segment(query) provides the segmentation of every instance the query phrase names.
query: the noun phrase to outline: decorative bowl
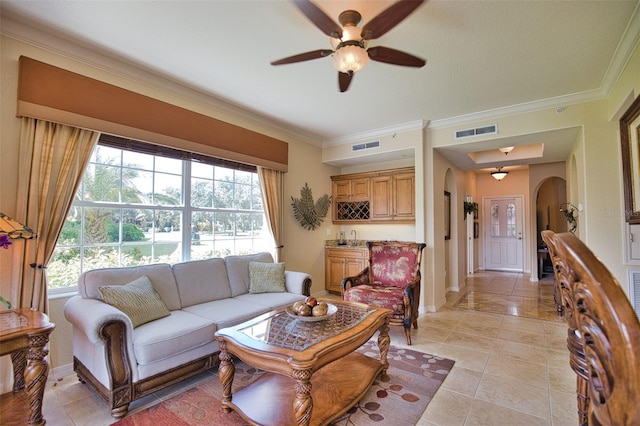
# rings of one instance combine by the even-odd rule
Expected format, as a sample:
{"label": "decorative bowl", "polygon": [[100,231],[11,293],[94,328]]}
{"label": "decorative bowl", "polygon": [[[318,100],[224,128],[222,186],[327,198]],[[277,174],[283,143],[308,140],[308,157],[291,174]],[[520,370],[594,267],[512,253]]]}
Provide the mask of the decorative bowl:
{"label": "decorative bowl", "polygon": [[285,312],[290,316],[298,320],[306,322],[313,322],[322,321],[328,319],[332,316],[337,312],[337,308],[334,304],[328,303],[328,307],[327,314],[322,316],[301,316],[297,315],[295,311],[291,305],[285,308]]}

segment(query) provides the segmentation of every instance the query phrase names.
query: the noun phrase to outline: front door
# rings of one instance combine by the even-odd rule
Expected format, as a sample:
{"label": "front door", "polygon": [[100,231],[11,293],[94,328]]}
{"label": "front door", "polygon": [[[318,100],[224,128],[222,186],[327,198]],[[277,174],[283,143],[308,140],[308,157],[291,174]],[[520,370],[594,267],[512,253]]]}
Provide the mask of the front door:
{"label": "front door", "polygon": [[522,236],[523,224],[522,197],[504,197],[488,198],[484,200],[483,212],[484,224],[484,251],[485,269],[490,270],[515,271],[523,272],[523,243]]}

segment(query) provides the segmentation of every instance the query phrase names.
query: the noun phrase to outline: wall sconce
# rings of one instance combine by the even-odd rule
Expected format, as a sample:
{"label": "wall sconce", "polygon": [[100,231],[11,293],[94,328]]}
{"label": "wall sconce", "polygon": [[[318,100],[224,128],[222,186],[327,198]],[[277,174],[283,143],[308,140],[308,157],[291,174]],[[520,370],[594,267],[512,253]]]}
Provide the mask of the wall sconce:
{"label": "wall sconce", "polygon": [[506,171],[502,171],[502,166],[495,171],[491,172],[491,176],[497,180],[498,181],[500,181],[505,178],[508,174],[508,172]]}

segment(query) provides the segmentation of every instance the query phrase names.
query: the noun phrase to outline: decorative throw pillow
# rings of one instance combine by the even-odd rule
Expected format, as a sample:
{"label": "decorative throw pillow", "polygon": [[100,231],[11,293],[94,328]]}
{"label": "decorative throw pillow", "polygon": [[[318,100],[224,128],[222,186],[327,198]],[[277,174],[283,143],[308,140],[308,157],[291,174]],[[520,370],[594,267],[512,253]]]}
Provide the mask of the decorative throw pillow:
{"label": "decorative throw pillow", "polygon": [[285,279],[285,267],[284,263],[249,262],[249,293],[255,293],[278,292],[286,292]]}
{"label": "decorative throw pillow", "polygon": [[113,306],[122,311],[131,319],[134,328],[151,321],[168,316],[170,313],[163,300],[153,287],[148,277],[145,275],[125,285],[101,286],[98,289],[102,297],[103,301]]}

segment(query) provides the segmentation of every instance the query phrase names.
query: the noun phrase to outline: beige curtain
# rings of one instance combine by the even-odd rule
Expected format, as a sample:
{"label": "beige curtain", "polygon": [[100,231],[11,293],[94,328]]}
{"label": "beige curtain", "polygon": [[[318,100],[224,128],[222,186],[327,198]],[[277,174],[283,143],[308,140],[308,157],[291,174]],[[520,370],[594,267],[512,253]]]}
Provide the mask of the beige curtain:
{"label": "beige curtain", "polygon": [[52,255],[59,235],[86,166],[100,133],[30,118],[22,118],[20,142],[17,208],[17,219],[38,232],[37,238],[25,242],[22,261],[16,265],[13,274],[21,285],[18,291],[17,301],[20,307],[28,307],[48,313],[46,274],[45,269]]}
{"label": "beige curtain", "polygon": [[276,252],[275,261],[279,262],[281,258],[283,246],[283,219],[284,201],[283,197],[284,193],[284,173],[279,171],[262,167],[258,167],[258,173],[267,223],[275,244]]}

